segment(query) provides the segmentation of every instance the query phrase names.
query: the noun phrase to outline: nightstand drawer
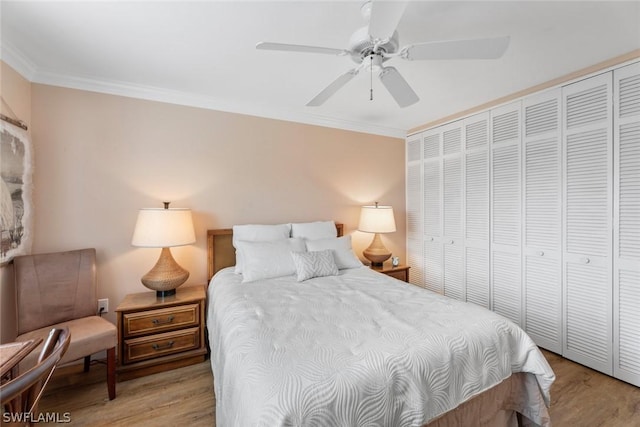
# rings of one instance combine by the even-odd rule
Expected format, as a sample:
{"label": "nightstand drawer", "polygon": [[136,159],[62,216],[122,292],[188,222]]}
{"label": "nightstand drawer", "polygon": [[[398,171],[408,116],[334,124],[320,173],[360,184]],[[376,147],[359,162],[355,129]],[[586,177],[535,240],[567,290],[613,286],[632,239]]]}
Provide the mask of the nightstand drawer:
{"label": "nightstand drawer", "polygon": [[175,353],[196,349],[200,347],[200,331],[198,327],[131,339],[124,341],[123,358],[123,364],[141,361]]}
{"label": "nightstand drawer", "polygon": [[148,292],[128,294],[117,307],[118,341],[118,380],[122,381],[202,362],[207,356],[205,333],[205,305],[206,295],[205,286],[189,286],[177,288],[175,295],[158,298],[156,292]]}
{"label": "nightstand drawer", "polygon": [[200,322],[199,315],[199,304],[188,304],[174,307],[152,310],[123,314],[123,330],[125,338],[147,334],[173,330],[193,326],[198,326]]}
{"label": "nightstand drawer", "polygon": [[375,271],[389,276],[405,282],[409,282],[409,272],[410,266],[404,265],[393,266],[391,265],[386,265],[382,267],[378,266],[372,266],[371,268]]}
{"label": "nightstand drawer", "polygon": [[403,271],[395,271],[384,273],[387,275],[403,281],[407,281],[407,271],[405,270],[401,270]]}

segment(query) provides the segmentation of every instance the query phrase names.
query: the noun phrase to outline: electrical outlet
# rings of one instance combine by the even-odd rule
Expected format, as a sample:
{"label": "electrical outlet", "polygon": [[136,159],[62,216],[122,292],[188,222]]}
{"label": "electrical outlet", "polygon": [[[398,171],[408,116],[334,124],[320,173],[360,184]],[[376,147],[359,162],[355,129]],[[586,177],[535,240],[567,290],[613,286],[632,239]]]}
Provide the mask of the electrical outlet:
{"label": "electrical outlet", "polygon": [[98,312],[102,314],[107,313],[109,310],[109,300],[107,299],[99,299],[98,302]]}

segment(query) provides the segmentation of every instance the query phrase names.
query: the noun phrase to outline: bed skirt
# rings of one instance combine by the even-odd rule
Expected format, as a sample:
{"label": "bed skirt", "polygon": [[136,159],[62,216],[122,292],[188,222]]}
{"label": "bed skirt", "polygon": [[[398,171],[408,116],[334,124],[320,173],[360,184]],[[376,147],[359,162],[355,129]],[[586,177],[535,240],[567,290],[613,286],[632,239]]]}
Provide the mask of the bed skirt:
{"label": "bed skirt", "polygon": [[[463,403],[456,408],[429,422],[423,427],[516,427],[551,426],[550,418],[535,380],[530,373],[514,373],[504,381],[479,395]],[[538,411],[532,412],[532,408],[538,408]]]}

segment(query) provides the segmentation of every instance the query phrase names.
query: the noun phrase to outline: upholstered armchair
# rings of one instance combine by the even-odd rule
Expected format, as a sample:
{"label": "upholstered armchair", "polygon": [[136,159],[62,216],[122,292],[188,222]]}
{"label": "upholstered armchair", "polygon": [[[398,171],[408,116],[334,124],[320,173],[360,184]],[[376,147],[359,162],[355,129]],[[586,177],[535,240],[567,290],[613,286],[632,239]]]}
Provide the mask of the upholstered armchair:
{"label": "upholstered armchair", "polygon": [[[17,311],[17,341],[24,341],[34,338],[45,338],[52,328],[68,328],[71,336],[69,347],[60,362],[62,364],[84,358],[84,370],[89,371],[91,355],[106,350],[107,358],[107,380],[109,400],[115,399],[115,382],[117,330],[115,326],[97,314],[96,250],[92,248],[83,250],[14,257],[14,263]],[[34,365],[38,352],[34,350],[20,365],[21,371]]]}

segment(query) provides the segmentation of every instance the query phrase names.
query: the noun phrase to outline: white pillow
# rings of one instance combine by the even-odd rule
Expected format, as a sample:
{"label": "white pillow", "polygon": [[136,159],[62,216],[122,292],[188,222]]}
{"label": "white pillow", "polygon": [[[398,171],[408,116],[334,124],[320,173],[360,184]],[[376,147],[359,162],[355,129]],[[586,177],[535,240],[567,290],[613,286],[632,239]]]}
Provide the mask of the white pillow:
{"label": "white pillow", "polygon": [[264,279],[293,275],[296,271],[295,265],[291,256],[291,252],[305,252],[304,240],[290,238],[266,242],[258,242],[236,241],[237,249],[243,260],[243,283]]}
{"label": "white pillow", "polygon": [[295,265],[298,283],[315,277],[332,276],[339,274],[338,268],[334,260],[333,254],[331,250],[322,250],[324,251],[308,252],[292,252],[291,255]]}
{"label": "white pillow", "polygon": [[291,224],[291,237],[312,240],[328,238],[335,238],[337,235],[337,230],[334,221],[316,221],[318,222],[298,223]]}
{"label": "white pillow", "polygon": [[237,242],[242,241],[261,242],[288,239],[290,236],[291,224],[267,225],[246,224],[248,225],[239,225],[233,226],[233,234],[232,243],[236,251],[236,260],[235,273],[240,274],[243,272],[243,268],[244,260],[237,250],[238,249]]}
{"label": "white pillow", "polygon": [[344,269],[361,267],[362,263],[354,253],[352,249],[351,236],[349,235],[336,238],[331,238],[315,240],[306,240],[306,247],[308,251],[332,250],[335,260],[335,262],[339,269]]}

